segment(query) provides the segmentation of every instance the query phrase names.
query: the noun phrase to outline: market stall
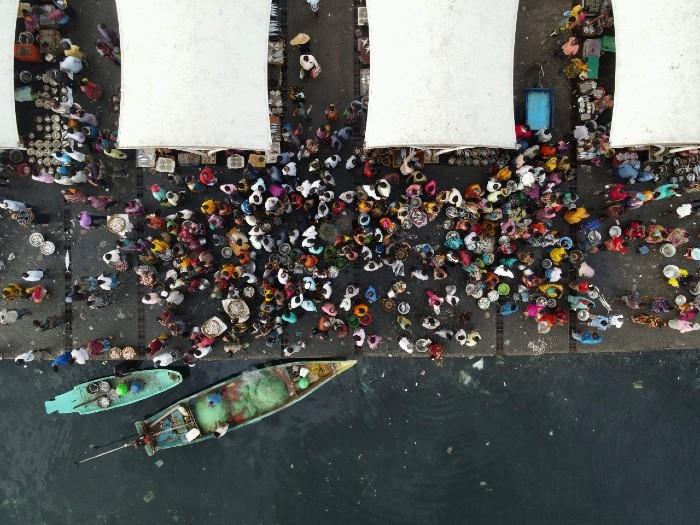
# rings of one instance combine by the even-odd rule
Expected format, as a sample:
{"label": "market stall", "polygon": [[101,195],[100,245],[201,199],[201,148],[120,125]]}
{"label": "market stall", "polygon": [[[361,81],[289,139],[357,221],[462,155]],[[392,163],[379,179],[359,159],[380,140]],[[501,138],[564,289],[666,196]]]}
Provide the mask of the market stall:
{"label": "market stall", "polygon": [[14,79],[14,61],[13,46],[15,42],[15,36],[18,6],[17,0],[0,0],[0,40],[3,44],[3,53],[0,53],[0,149],[17,148],[20,142],[15,111],[14,90],[15,86]]}
{"label": "market stall", "polygon": [[516,142],[514,130],[513,83],[514,48],[518,0],[503,0],[485,5],[478,0],[450,1],[406,0],[400,4],[401,16],[397,16],[397,4],[384,0],[367,0],[371,54],[371,71],[366,146],[370,148],[405,146],[461,147],[478,146],[513,148]]}
{"label": "market stall", "polygon": [[617,54],[615,100],[611,137],[612,147],[655,145],[700,145],[700,90],[697,85],[700,74],[700,55],[696,52],[700,42],[700,35],[697,30],[700,25],[700,4],[681,0],[669,0],[662,5],[652,2],[639,2],[631,0],[615,0],[613,4],[615,12],[616,48]]}
{"label": "market stall", "polygon": [[229,148],[267,150],[271,145],[268,99],[268,48],[271,1],[221,0],[202,0],[195,5],[184,0],[117,0],[122,49],[122,73],[119,148],[167,147],[181,149],[218,149]]}

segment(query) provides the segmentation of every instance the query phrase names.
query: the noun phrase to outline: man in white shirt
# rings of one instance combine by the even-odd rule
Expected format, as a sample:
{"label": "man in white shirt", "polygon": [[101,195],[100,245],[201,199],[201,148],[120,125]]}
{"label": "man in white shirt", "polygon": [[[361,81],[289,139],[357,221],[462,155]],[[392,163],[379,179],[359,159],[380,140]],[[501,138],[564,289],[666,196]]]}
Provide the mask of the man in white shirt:
{"label": "man in white shirt", "polygon": [[83,64],[82,60],[72,56],[68,56],[60,62],[60,70],[66,73],[75,75],[81,72],[83,68]]}
{"label": "man in white shirt", "polygon": [[107,264],[111,264],[116,262],[120,260],[121,256],[120,252],[118,249],[114,249],[107,252],[103,255],[103,261]]}
{"label": "man in white shirt", "polygon": [[80,365],[84,365],[90,357],[88,351],[84,348],[80,348],[71,351],[71,356],[74,360],[74,362]]}
{"label": "man in white shirt", "polygon": [[114,289],[119,285],[118,280],[114,274],[106,275],[103,272],[97,279],[100,288],[107,291]]}
{"label": "man in white shirt", "polygon": [[0,208],[5,209],[12,212],[17,212],[25,210],[28,207],[24,203],[17,201],[6,199],[0,203]]}
{"label": "man in white shirt", "polygon": [[308,54],[300,55],[300,61],[301,71],[300,78],[305,78],[305,76],[315,68],[317,68],[319,65],[317,61],[313,55]]}
{"label": "man in white shirt", "polygon": [[4,325],[13,323],[21,319],[24,315],[31,314],[30,310],[22,309],[12,309],[8,310],[4,308],[0,310],[0,324]]}
{"label": "man in white shirt", "polygon": [[15,357],[15,364],[20,365],[25,364],[31,362],[35,360],[34,352],[31,350],[28,351],[19,355]]}
{"label": "man in white shirt", "polygon": [[159,304],[161,303],[161,299],[158,293],[154,292],[150,292],[145,295],[142,299],[142,304],[153,305]]}
{"label": "man in white shirt", "polygon": [[214,431],[214,437],[218,439],[224,436],[227,432],[229,428],[229,426],[228,422],[220,422],[222,423],[218,423]]}
{"label": "man in white shirt", "polygon": [[157,354],[153,358],[154,367],[158,368],[167,366],[173,363],[177,357],[177,352],[170,350],[170,351],[166,350]]}
{"label": "man in white shirt", "polygon": [[536,137],[539,143],[547,143],[552,140],[552,134],[550,130],[548,129],[541,129],[536,132]]}
{"label": "man in white shirt", "polygon": [[583,125],[580,125],[576,126],[573,132],[574,138],[577,140],[588,140],[590,135],[590,132],[587,126]]}
{"label": "man in white shirt", "polygon": [[66,134],[67,138],[79,143],[80,144],[84,143],[86,139],[85,135],[81,132],[76,130],[73,131]]}
{"label": "man in white shirt", "polygon": [[84,171],[82,170],[81,170],[76,172],[73,176],[69,178],[70,180],[73,184],[78,184],[87,182],[87,177]]}
{"label": "man in white shirt", "polygon": [[289,162],[289,163],[285,165],[282,169],[282,171],[283,175],[291,177],[296,177],[297,175],[297,167],[295,162]]}
{"label": "man in white shirt", "polygon": [[28,270],[22,274],[22,279],[28,282],[37,282],[43,279],[45,275],[44,271],[40,269],[34,270]]}
{"label": "man in white shirt", "polygon": [[165,291],[161,294],[164,296],[167,303],[178,306],[183,302],[185,297],[183,293],[178,290],[174,290],[169,293]]}
{"label": "man in white shirt", "polygon": [[81,163],[85,162],[86,156],[86,155],[81,152],[75,151],[69,146],[67,146],[64,151],[64,153],[74,160],[79,163]]}
{"label": "man in white shirt", "polygon": [[345,166],[346,170],[350,171],[351,170],[355,169],[357,166],[357,158],[354,154],[347,159]]}
{"label": "man in white shirt", "polygon": [[324,162],[325,167],[331,169],[336,168],[341,159],[340,155],[335,154],[327,158]]}

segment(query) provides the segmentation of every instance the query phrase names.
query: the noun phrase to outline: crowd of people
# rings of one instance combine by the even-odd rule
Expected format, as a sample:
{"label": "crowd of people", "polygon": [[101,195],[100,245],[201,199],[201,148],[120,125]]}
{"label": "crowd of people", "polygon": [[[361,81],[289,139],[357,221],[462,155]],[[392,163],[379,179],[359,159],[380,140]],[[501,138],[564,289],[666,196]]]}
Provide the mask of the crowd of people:
{"label": "crowd of people", "polygon": [[[642,296],[635,288],[618,298],[618,303],[634,310],[647,310],[633,313],[631,322],[655,328],[667,326],[684,333],[699,330],[700,299],[697,264],[700,259],[700,243],[692,221],[686,221],[697,215],[700,202],[700,175],[700,156],[697,148],[673,152],[664,148],[652,147],[647,150],[612,150],[609,141],[611,115],[614,110],[614,97],[606,85],[612,81],[599,71],[605,68],[605,60],[615,53],[614,22],[611,2],[605,0],[593,10],[576,3],[567,14],[565,26],[568,34],[561,48],[561,54],[567,62],[564,71],[572,80],[577,99],[579,121],[573,131],[578,162],[599,168],[611,178],[602,182],[596,194],[604,198],[604,207],[599,217],[591,217],[582,222],[579,240],[585,251],[593,253],[604,250],[622,255],[634,254],[644,256],[657,252],[671,264],[673,258],[682,256],[683,263],[666,265],[657,277],[659,293],[653,296]],[[658,210],[660,201],[671,202],[672,212],[645,211],[643,216],[639,212],[646,204]],[[605,234],[599,231],[610,221],[616,222]],[[685,219],[680,227],[669,224],[675,219]],[[662,295],[674,293],[672,299]],[[669,287],[664,290],[664,280]]]}
{"label": "crowd of people", "polygon": [[[69,37],[78,15],[66,2],[23,2],[21,16],[18,20],[18,41],[36,52],[16,55],[21,70],[15,90],[15,98],[21,109],[32,116],[32,127],[24,137],[26,150],[19,160],[10,157],[20,152],[0,152],[0,165],[13,167],[18,180],[61,186],[60,194],[67,204],[80,204],[102,213],[116,202],[111,196],[86,194],[80,187],[110,192],[110,185],[103,172],[105,159],[125,160],[126,154],[116,148],[116,132],[101,127],[97,112],[88,107],[100,108],[103,97],[103,87],[87,78],[90,54]],[[29,270],[20,277],[27,283],[11,282],[3,286],[2,295],[5,301],[28,301],[39,304],[49,299],[47,274],[42,270]],[[77,282],[75,292],[65,300],[84,299],[93,309],[112,303],[111,295],[104,293],[118,286],[116,280],[107,288],[102,280],[104,274],[96,279],[84,278]],[[55,218],[37,208],[34,204],[5,198],[0,206],[22,226],[48,225]],[[115,31],[101,22],[96,28],[100,38],[94,42],[96,54],[119,66],[120,61],[119,39]],[[32,319],[33,327],[39,332],[56,329],[66,324],[62,309],[60,314]],[[27,308],[1,310],[0,323],[5,324],[13,323],[33,314]],[[81,228],[88,229],[104,221],[104,217],[84,210],[78,213],[77,222]],[[34,359],[31,351],[18,357],[15,362],[24,363]],[[82,354],[76,349],[78,363]]]}
{"label": "crowd of people", "polygon": [[[474,348],[481,340],[480,328],[469,311],[477,309],[503,316],[519,315],[533,321],[540,335],[567,326],[574,341],[587,345],[601,344],[605,331],[623,326],[623,317],[615,307],[650,308],[631,317],[634,323],[675,328],[683,332],[699,330],[700,286],[696,270],[669,265],[663,272],[670,286],[688,291],[673,301],[641,297],[633,291],[616,301],[599,287],[590,255],[604,250],[625,255],[636,240],[638,254],[650,253],[650,245],[659,244],[665,257],[684,245],[687,262],[700,261],[700,247],[686,229],[647,224],[636,218],[601,234],[605,220],[624,218],[647,203],[683,196],[697,188],[698,152],[687,152],[655,162],[641,160],[637,152],[611,151],[602,117],[614,107],[613,97],[586,75],[581,29],[597,23],[603,32],[613,21],[606,8],[594,18],[577,4],[554,33],[565,71],[583,94],[581,120],[567,136],[555,138],[552,130],[515,126],[519,149],[496,154],[474,150],[457,156],[487,157],[485,177],[452,187],[431,176],[424,152],[404,148],[395,167],[380,152],[363,150],[360,140],[367,100],[326,105],[321,123],[310,128],[313,104],[307,99],[306,86],[320,79],[321,65],[313,55],[311,36],[300,33],[290,43],[299,52],[299,83],[287,89],[292,106],[282,127],[282,152],[267,164],[252,154],[243,169],[231,171],[217,166],[183,169],[148,187],[146,198],[120,202],[110,195],[84,193],[81,184],[109,193],[98,156],[125,157],[115,146],[116,132],[100,129],[97,117],[65,97],[64,87],[94,103],[103,90],[93,83],[72,80],[82,69],[87,54],[68,39],[60,44],[66,58],[49,75],[49,85],[57,88],[44,104],[62,131],[61,146],[44,162],[28,162],[17,170],[39,182],[63,184],[66,205],[92,207],[78,212],[77,224],[85,231],[108,226],[108,214],[122,215],[144,227],[118,232],[115,247],[103,255],[104,271],[77,279],[67,300],[97,309],[109,307],[120,284],[130,279],[138,280],[145,308],[157,309],[161,331],[141,351],[159,367],[179,360],[191,366],[218,347],[233,355],[254,344],[264,344],[289,357],[303,350],[311,340],[332,341],[350,338],[356,350],[394,345],[409,353],[425,353],[439,363],[451,345]],[[612,168],[619,180],[600,187],[608,206],[598,215],[576,194],[576,167],[585,161]],[[55,368],[108,354],[115,344],[109,339],[95,339],[54,359]],[[188,313],[193,300],[219,302],[226,321],[195,319]],[[119,38],[102,24],[96,52],[119,65]],[[14,282],[3,288],[3,299],[46,298],[46,289],[39,284],[27,289]],[[21,309],[0,311],[0,322],[15,322],[32,313]],[[677,216],[698,214],[698,200],[678,205]],[[1,206],[15,214],[30,206],[6,199]],[[56,319],[35,322],[37,331],[61,326]],[[25,17],[26,30],[42,22],[31,11]],[[669,322],[654,316],[673,313]],[[379,318],[390,319],[392,333]],[[638,190],[632,183],[653,185]],[[318,1],[308,3],[317,14]]]}

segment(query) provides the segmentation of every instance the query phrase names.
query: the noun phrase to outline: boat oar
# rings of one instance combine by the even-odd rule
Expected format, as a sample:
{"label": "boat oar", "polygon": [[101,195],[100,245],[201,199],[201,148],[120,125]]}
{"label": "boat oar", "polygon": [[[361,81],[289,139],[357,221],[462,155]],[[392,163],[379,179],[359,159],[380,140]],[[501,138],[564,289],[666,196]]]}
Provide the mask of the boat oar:
{"label": "boat oar", "polygon": [[104,452],[91,457],[80,460],[75,462],[75,465],[79,467],[81,464],[98,458],[112,453],[126,448],[132,445],[134,443],[128,442],[118,447]]}
{"label": "boat oar", "polygon": [[[83,463],[87,462],[112,453],[136,444],[136,441],[127,441],[127,442],[118,447],[104,452],[88,458],[75,462],[75,465],[78,466]],[[150,435],[153,437],[155,437],[161,434],[172,431],[187,427],[186,424],[162,430],[158,432]],[[127,437],[116,440],[112,442],[97,446],[93,446],[92,448],[99,448],[113,444],[113,443],[127,439],[132,436],[127,436]]]}
{"label": "boat oar", "polygon": [[138,436],[132,434],[103,444],[97,445],[92,444],[89,446],[93,449],[98,449],[115,444],[116,443],[124,442],[126,440],[137,437]]}

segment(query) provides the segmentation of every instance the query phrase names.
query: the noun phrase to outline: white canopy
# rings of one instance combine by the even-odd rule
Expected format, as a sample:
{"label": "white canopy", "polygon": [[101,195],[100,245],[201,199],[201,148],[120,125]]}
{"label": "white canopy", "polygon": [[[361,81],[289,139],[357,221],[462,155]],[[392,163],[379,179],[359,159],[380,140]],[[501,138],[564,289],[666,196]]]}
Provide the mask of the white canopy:
{"label": "white canopy", "polygon": [[615,147],[655,145],[700,145],[700,57],[697,50],[700,46],[700,2],[684,0],[667,0],[662,3],[632,0],[614,0],[614,8],[617,58],[616,71],[615,102],[610,142]]}
{"label": "white canopy", "polygon": [[184,149],[214,149],[229,148],[267,150],[271,145],[267,82],[267,61],[271,0],[116,0],[119,19],[122,60],[121,105],[119,131],[119,148],[169,147]]}
{"label": "white canopy", "polygon": [[18,8],[18,0],[0,0],[0,44],[2,51],[0,55],[0,149],[17,148],[20,142],[15,111],[14,86],[14,47]]}
{"label": "white canopy", "polygon": [[371,55],[371,72],[367,126],[365,138],[367,148],[406,146],[451,147],[485,146],[507,148],[515,148],[513,88],[513,69],[518,0],[501,0],[490,2],[479,0],[404,0],[400,2],[385,0],[367,0]]}

